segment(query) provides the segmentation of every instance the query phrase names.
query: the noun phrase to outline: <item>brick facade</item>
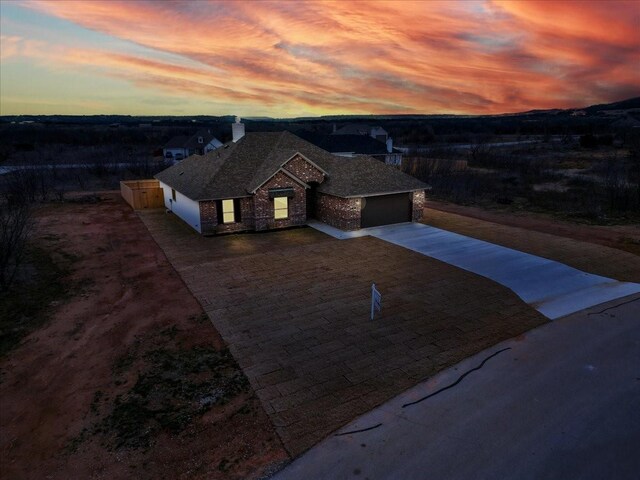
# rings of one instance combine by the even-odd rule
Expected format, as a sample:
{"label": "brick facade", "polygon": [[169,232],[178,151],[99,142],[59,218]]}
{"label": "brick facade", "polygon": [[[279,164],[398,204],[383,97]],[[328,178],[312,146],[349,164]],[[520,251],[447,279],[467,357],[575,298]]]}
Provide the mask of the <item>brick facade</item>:
{"label": "brick facade", "polygon": [[239,199],[240,207],[240,214],[241,222],[226,224],[218,223],[217,206],[217,201],[203,201],[199,202],[202,234],[228,233],[251,230],[255,229],[254,207],[253,198],[247,197]]}
{"label": "brick facade", "polygon": [[[240,199],[240,222],[228,224],[218,223],[217,200],[199,202],[200,210],[200,222],[203,234],[227,233],[251,230],[262,230],[282,228],[306,224],[307,218],[306,206],[307,202],[306,196],[307,192],[304,187],[284,173],[279,172],[256,192],[254,196]],[[316,182],[321,183],[324,179],[324,174],[297,154],[283,168],[304,182]],[[294,196],[289,199],[289,218],[276,220],[274,216],[274,202],[269,197],[269,190],[275,188],[293,188]]]}
{"label": "brick facade", "polygon": [[[255,230],[262,230],[280,228],[306,224],[307,219],[306,214],[306,188],[283,173],[279,172],[256,192],[253,198],[255,211]],[[275,188],[293,188],[295,196],[288,198],[289,217],[286,219],[274,220],[274,200],[269,198],[269,190]]]}
{"label": "brick facade", "polygon": [[200,201],[199,204],[200,216],[200,220],[201,230],[203,234],[215,233],[217,224],[217,212],[216,201]]}
{"label": "brick facade", "polygon": [[301,180],[306,183],[313,182],[321,183],[324,179],[324,174],[299,155],[297,155],[285,164],[283,168],[288,171]]}
{"label": "brick facade", "polygon": [[361,202],[359,198],[344,198],[318,193],[316,201],[316,218],[321,221],[342,230],[356,230],[360,228],[361,222]]}
{"label": "brick facade", "polygon": [[[241,222],[229,224],[218,223],[217,201],[200,201],[200,207],[202,234],[227,233],[251,230],[258,231],[304,225],[307,221],[307,198],[308,190],[284,173],[279,172],[252,196],[240,199]],[[360,198],[343,198],[316,192],[316,207],[315,218],[323,222],[342,230],[358,230],[361,226],[361,213],[362,203]],[[297,155],[287,163],[283,168],[303,181],[321,183],[324,179],[324,174]],[[276,188],[293,188],[294,194],[288,201],[289,215],[287,219],[275,220],[274,215],[274,200],[269,198],[269,190]],[[412,193],[412,220],[417,222],[422,220],[425,201],[425,191],[417,191]]]}
{"label": "brick facade", "polygon": [[425,204],[425,190],[413,192],[412,205],[412,222],[420,222],[423,217],[423,212]]}

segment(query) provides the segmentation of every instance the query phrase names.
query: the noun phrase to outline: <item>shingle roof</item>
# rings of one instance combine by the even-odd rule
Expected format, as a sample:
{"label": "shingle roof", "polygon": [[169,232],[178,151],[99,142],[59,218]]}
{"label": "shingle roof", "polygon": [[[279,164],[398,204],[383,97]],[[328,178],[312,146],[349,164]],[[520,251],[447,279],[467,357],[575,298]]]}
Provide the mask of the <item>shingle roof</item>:
{"label": "shingle roof", "polygon": [[[222,145],[214,136],[209,129],[204,128],[199,130],[192,136],[177,136],[170,139],[165,146],[166,149],[173,148],[183,148],[191,150],[194,150],[198,148],[203,147],[208,144],[213,140],[215,140],[214,145],[217,147]],[[199,137],[203,138],[202,144],[198,141]]]}
{"label": "shingle roof", "polygon": [[352,158],[338,157],[286,131],[278,132],[248,133],[236,143],[232,142],[203,156],[193,156],[159,173],[154,177],[194,200],[233,198],[247,196],[276,173],[283,164],[297,153],[301,154],[327,173],[325,180],[318,188],[319,192],[342,197],[349,197],[426,189],[427,185],[371,157],[361,156]]}
{"label": "shingle roof", "polygon": [[231,143],[222,148],[210,152],[202,156],[198,155],[192,155],[178,163],[158,173],[155,178],[177,190],[189,198],[196,200],[206,199],[211,197],[207,195],[209,183],[217,178],[217,174],[234,149],[235,145]]}
{"label": "shingle roof", "polygon": [[167,143],[164,148],[168,149],[175,148],[183,148],[189,137],[185,136],[175,136],[170,139]]}
{"label": "shingle roof", "polygon": [[335,131],[332,135],[370,135],[371,130],[372,126],[365,124],[347,124],[340,128]]}
{"label": "shingle roof", "polygon": [[356,156],[354,157],[337,157],[328,179],[317,187],[319,192],[342,197],[356,197],[422,190],[430,188],[428,185],[400,171],[396,168],[366,156]]}
{"label": "shingle roof", "polygon": [[376,155],[380,155],[388,153],[386,143],[380,141],[367,135],[344,134],[330,135],[316,134],[311,132],[302,131],[295,133],[300,137],[331,153],[346,152],[352,152],[357,154]]}

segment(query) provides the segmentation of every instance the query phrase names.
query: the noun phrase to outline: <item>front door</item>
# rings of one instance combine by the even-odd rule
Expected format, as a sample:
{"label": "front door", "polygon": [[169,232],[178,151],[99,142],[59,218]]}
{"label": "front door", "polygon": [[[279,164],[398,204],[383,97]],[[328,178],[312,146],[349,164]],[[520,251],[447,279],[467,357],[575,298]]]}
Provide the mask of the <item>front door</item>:
{"label": "front door", "polygon": [[316,218],[317,188],[319,184],[316,182],[309,182],[310,188],[306,190],[306,216],[307,220],[309,219]]}

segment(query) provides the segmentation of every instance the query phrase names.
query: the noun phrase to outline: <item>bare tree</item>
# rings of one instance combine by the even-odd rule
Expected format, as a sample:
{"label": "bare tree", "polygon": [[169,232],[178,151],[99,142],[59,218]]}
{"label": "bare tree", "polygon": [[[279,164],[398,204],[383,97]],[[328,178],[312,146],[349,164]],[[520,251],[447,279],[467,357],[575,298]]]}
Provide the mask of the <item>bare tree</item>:
{"label": "bare tree", "polygon": [[5,175],[4,181],[6,194],[8,203],[31,203],[36,201],[39,187],[39,182],[38,177],[34,170],[30,169],[21,169]]}
{"label": "bare tree", "polygon": [[476,136],[470,146],[468,154],[469,163],[476,166],[492,166],[495,159],[494,151],[489,143],[490,138],[487,136]]}
{"label": "bare tree", "polygon": [[29,203],[25,202],[16,202],[12,203],[0,201],[0,291],[7,291],[16,277],[19,267],[23,259],[27,240],[32,224],[31,207]]}

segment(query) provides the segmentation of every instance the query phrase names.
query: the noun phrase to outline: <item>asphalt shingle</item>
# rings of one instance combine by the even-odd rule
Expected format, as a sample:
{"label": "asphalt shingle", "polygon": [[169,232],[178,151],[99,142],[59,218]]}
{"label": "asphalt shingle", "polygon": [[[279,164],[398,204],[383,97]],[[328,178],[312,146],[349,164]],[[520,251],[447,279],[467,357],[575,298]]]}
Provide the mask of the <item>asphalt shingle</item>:
{"label": "asphalt shingle", "polygon": [[254,190],[276,173],[283,164],[298,152],[327,172],[326,179],[318,188],[318,192],[341,197],[354,197],[397,192],[421,190],[429,186],[371,157],[361,156],[352,158],[338,157],[286,131],[248,133],[236,143],[231,142],[220,148],[202,156],[192,156],[156,175],[157,179],[195,201],[249,196]]}

